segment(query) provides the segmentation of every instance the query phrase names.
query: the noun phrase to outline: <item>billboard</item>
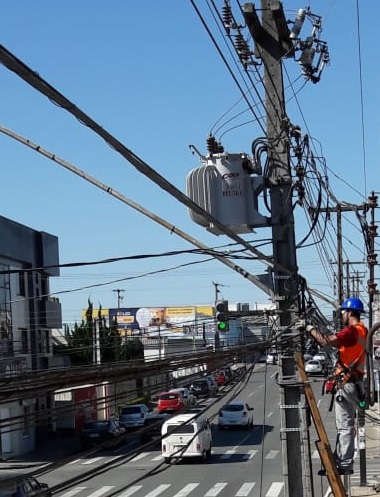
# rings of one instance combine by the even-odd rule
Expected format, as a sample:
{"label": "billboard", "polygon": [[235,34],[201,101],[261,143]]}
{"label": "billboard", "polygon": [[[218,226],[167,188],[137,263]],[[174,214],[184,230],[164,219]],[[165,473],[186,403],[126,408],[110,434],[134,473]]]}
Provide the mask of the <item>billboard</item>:
{"label": "billboard", "polygon": [[[102,316],[108,317],[108,325],[116,324],[121,336],[133,336],[146,335],[155,336],[159,334],[182,333],[202,334],[206,326],[207,332],[214,331],[214,310],[213,306],[178,306],[174,307],[139,307],[123,308],[101,309]],[[93,313],[94,318],[98,316],[98,310],[94,308]],[[86,310],[82,310],[82,318],[85,319]]]}

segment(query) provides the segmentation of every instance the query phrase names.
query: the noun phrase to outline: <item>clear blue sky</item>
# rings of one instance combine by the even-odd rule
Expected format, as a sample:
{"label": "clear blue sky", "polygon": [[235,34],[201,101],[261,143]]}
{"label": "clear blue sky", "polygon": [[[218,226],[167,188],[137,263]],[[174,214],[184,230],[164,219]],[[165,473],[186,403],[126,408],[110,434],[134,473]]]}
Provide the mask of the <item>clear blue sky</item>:
{"label": "clear blue sky", "polygon": [[[262,134],[257,124],[247,112],[227,125],[228,119],[244,110],[241,95],[189,0],[115,0],[108,2],[97,0],[36,0],[15,0],[3,4],[0,22],[0,43],[35,71],[183,192],[188,171],[199,166],[198,158],[191,154],[188,145],[193,144],[204,154],[208,132],[219,122],[224,146],[230,152],[250,152],[252,140]],[[309,1],[312,12],[324,17],[322,39],[328,43],[331,61],[318,84],[305,83],[298,64],[292,59],[286,59],[284,77],[288,102],[286,111],[292,122],[320,142],[328,169],[330,186],[337,199],[360,204],[372,190],[379,191],[378,172],[379,138],[379,75],[376,37],[380,8],[379,2],[333,1]],[[6,136],[0,133],[0,159],[2,164],[1,215],[35,229],[48,232],[59,237],[60,263],[77,262],[190,249],[191,245],[71,173]],[[100,138],[4,67],[0,66],[2,124],[83,170],[210,246],[228,244],[228,238],[211,235],[190,220],[186,208],[139,173]],[[268,302],[268,297],[253,285],[218,262],[209,262],[125,281],[115,281],[204,259],[200,256],[182,255],[82,268],[62,269],[60,278],[53,279],[51,289],[61,298],[65,323],[78,320],[88,298],[105,308],[116,306],[116,288],[124,289],[124,307],[213,304],[215,282],[221,283],[222,296],[232,302]],[[298,254],[300,271],[308,280],[309,285],[331,296],[333,291],[321,270],[317,251],[313,248]],[[363,244],[357,231],[348,223],[345,229],[345,248],[353,260],[364,260]],[[196,4],[226,56],[230,57],[205,0],[196,0]],[[302,211],[295,209],[296,237],[299,241],[306,234]],[[288,19],[293,20],[297,9],[306,5],[291,0],[283,2]],[[245,263],[246,268],[254,273],[263,273],[266,267],[256,261]],[[267,239],[271,233],[265,229],[244,237],[248,240]],[[303,37],[309,36],[311,23],[304,23]],[[358,31],[357,2],[360,6],[360,39]],[[297,93],[297,101],[293,99],[289,80]],[[237,2],[231,1],[232,8],[238,18]],[[102,286],[76,291],[75,289],[98,284]],[[354,216],[346,216],[357,226]]]}

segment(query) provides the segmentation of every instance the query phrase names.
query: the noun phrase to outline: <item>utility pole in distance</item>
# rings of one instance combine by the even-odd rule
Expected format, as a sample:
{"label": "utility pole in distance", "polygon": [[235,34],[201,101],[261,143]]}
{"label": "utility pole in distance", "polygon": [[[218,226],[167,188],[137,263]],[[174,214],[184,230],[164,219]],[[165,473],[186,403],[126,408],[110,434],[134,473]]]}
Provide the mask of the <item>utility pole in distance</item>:
{"label": "utility pole in distance", "polygon": [[122,294],[121,293],[125,291],[124,289],[121,289],[117,288],[119,289],[114,289],[113,292],[117,293],[117,308],[119,309],[122,301],[124,297],[120,295]]}
{"label": "utility pole in distance", "polygon": [[[243,14],[247,25],[255,41],[257,54],[262,58],[264,69],[264,81],[266,100],[267,141],[269,169],[268,179],[270,188],[274,270],[274,297],[281,330],[280,385],[282,381],[281,398],[281,434],[283,450],[283,470],[286,487],[283,495],[303,497],[305,493],[303,478],[303,447],[301,436],[301,391],[298,382],[293,346],[296,334],[293,325],[299,315],[298,292],[298,283],[293,211],[292,206],[292,181],[290,167],[287,121],[285,110],[281,60],[284,55],[292,53],[292,46],[286,21],[281,3],[276,0],[261,0],[261,23],[258,17],[254,5],[250,3],[243,4]],[[291,276],[277,269],[276,263],[290,272]]]}

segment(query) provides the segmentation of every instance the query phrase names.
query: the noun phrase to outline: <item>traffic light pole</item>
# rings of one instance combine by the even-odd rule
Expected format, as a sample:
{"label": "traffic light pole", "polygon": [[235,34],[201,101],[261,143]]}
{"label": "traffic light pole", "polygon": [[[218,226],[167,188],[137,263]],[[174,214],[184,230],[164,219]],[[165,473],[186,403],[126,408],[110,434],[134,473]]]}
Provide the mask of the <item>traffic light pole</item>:
{"label": "traffic light pole", "polygon": [[[287,121],[285,110],[281,60],[284,55],[283,42],[283,33],[279,33],[280,28],[286,31],[286,23],[281,3],[275,0],[261,0],[261,25],[256,13],[254,4],[243,4],[243,15],[256,44],[256,51],[262,58],[264,69],[264,81],[266,100],[267,137],[271,210],[274,268],[274,298],[279,317],[280,328],[282,332],[281,339],[280,375],[281,395],[281,433],[283,449],[283,470],[286,488],[283,495],[303,497],[305,493],[303,478],[303,459],[300,422],[301,418],[301,390],[297,383],[293,346],[295,333],[293,325],[298,315],[298,285],[293,212],[292,205],[292,184],[289,155]],[[276,269],[276,263],[289,270],[293,277]]]}

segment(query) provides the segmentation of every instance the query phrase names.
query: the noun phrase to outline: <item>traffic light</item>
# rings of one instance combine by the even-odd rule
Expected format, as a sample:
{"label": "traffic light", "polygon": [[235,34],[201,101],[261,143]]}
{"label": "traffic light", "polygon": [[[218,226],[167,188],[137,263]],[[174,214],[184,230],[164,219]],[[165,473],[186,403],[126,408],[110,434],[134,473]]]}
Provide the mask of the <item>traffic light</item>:
{"label": "traffic light", "polygon": [[228,301],[226,300],[218,300],[215,304],[215,308],[217,328],[218,331],[225,332],[229,330],[229,322],[228,305]]}

